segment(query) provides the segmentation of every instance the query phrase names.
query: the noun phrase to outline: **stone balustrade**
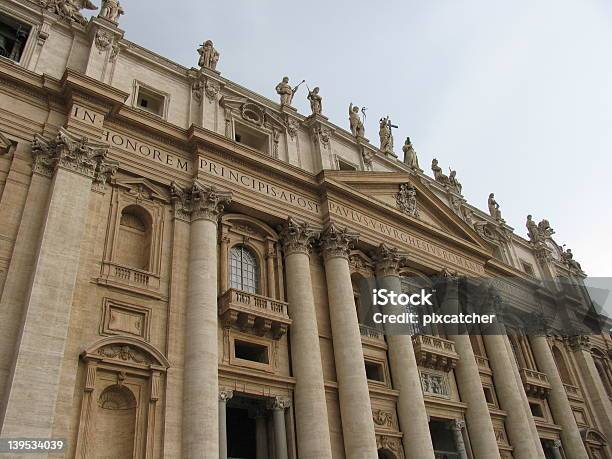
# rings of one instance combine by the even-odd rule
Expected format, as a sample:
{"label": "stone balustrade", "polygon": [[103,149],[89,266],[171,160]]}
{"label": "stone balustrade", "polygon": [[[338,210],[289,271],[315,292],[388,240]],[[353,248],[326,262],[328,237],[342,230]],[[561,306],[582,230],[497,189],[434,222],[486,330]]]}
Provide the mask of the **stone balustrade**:
{"label": "stone balustrade", "polygon": [[219,315],[224,326],[235,326],[243,331],[263,336],[269,331],[274,339],[280,339],[286,332],[292,322],[288,315],[288,303],[256,294],[234,289],[228,289],[219,299]]}
{"label": "stone balustrade", "polygon": [[378,341],[384,341],[384,337],[382,331],[374,327],[368,326],[363,324],[359,324],[360,333],[363,338],[370,339]]}
{"label": "stone balustrade", "polygon": [[108,285],[112,285],[116,287],[130,287],[134,289],[154,292],[158,291],[160,287],[160,278],[155,274],[146,270],[138,269],[109,262],[102,263],[102,271],[98,282]]}
{"label": "stone balustrade", "polygon": [[583,401],[583,398],[580,389],[576,386],[571,385],[567,384],[563,384],[567,395],[569,399],[571,399],[579,401]]}
{"label": "stone balustrade", "polygon": [[550,383],[546,374],[534,370],[523,368],[520,371],[520,375],[527,395],[543,398],[547,396],[551,389]]}
{"label": "stone balustrade", "polygon": [[455,344],[451,341],[431,335],[414,335],[412,339],[416,360],[419,366],[440,370],[449,371],[453,369],[460,358],[455,349]]}

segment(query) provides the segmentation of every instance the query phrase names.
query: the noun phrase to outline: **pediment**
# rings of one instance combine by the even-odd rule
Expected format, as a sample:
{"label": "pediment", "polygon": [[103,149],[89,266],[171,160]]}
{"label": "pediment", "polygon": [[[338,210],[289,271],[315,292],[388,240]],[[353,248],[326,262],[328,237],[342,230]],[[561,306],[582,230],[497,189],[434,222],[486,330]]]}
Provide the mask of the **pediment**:
{"label": "pediment", "polygon": [[260,127],[264,126],[271,128],[285,129],[286,125],[281,118],[260,104],[250,99],[243,97],[234,97],[223,95],[220,100],[220,105],[225,108],[231,110],[240,116],[243,120]]}
{"label": "pediment", "polygon": [[[389,172],[369,172],[365,174],[361,172],[325,171],[325,176],[348,187],[370,200],[374,204],[382,204],[405,214],[407,219],[416,220],[428,226],[477,246],[488,251],[492,250],[490,243],[486,240],[461,218],[452,209],[417,178],[413,174]],[[404,183],[416,190],[416,204],[418,216],[411,215],[401,211],[397,201],[397,196]]]}
{"label": "pediment", "polygon": [[125,189],[127,193],[134,196],[138,199],[156,200],[165,203],[170,201],[162,189],[145,178],[124,178],[122,179],[116,179],[113,183],[117,186]]}

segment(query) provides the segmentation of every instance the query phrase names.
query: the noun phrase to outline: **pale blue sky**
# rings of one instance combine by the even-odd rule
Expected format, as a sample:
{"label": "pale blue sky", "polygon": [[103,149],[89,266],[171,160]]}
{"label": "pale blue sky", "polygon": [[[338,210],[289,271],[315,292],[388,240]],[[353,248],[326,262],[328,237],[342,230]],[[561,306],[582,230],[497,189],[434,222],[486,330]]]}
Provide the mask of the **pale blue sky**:
{"label": "pale blue sky", "polygon": [[[399,127],[395,135],[396,151],[409,134],[419,155],[420,164],[427,171],[434,155],[446,171],[451,165],[457,173],[469,202],[485,210],[488,193],[494,191],[506,221],[524,236],[526,215],[531,212],[538,221],[546,216],[556,231],[555,240],[572,248],[575,256],[590,276],[612,276],[610,261],[612,147],[612,3],[608,0],[451,0],[367,2],[320,1],[294,2],[239,0],[223,2],[125,0],[121,24],[127,38],[189,67],[197,63],[196,47],[206,39],[212,39],[221,56],[218,67],[222,75],[276,101],[275,86],[284,74],[294,83],[305,78],[310,86],[320,85],[325,113],[333,123],[348,128],[347,111],[349,101],[367,108],[366,136],[377,145],[377,118],[388,114]],[[305,88],[298,91],[294,103],[301,113],[309,114]]]}

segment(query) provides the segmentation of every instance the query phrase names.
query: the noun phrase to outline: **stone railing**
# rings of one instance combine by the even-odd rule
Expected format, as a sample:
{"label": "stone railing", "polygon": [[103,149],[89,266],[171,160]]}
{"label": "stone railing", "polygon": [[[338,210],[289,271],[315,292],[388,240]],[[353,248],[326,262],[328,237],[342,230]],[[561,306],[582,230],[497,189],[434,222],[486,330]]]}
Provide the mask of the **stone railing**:
{"label": "stone railing", "polygon": [[527,395],[536,397],[545,398],[550,391],[551,387],[547,376],[543,373],[533,370],[525,368],[521,368],[520,373],[521,379],[525,388]]}
{"label": "stone railing", "polygon": [[478,366],[480,370],[491,371],[490,367],[489,360],[488,358],[477,355],[475,355],[475,359]]}
{"label": "stone railing", "polygon": [[428,335],[415,335],[412,338],[416,359],[419,366],[440,370],[449,371],[455,367],[460,355],[456,353],[454,342],[434,336]]}
{"label": "stone railing", "polygon": [[384,341],[383,333],[376,328],[362,324],[359,324],[360,333],[363,338],[371,339],[380,341]]}
{"label": "stone railing", "polygon": [[575,386],[567,384],[563,384],[568,398],[582,401],[583,399],[581,392],[579,388]]}
{"label": "stone railing", "polygon": [[243,331],[252,333],[262,336],[269,332],[275,340],[285,334],[292,321],[288,315],[288,303],[277,300],[253,293],[229,288],[219,299],[219,315],[225,326],[235,326]]}
{"label": "stone railing", "polygon": [[148,271],[108,262],[103,262],[101,275],[98,279],[99,283],[121,287],[130,287],[135,290],[145,290],[155,292],[159,290],[160,286],[160,277]]}

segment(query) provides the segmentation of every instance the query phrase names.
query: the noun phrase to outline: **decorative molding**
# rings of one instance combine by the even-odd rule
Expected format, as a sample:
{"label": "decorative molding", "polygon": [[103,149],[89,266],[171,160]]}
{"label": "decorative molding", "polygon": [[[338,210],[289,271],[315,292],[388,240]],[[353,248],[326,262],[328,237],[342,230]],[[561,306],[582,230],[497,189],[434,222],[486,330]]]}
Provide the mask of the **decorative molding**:
{"label": "decorative molding", "polygon": [[375,425],[387,428],[393,428],[394,426],[393,421],[393,417],[392,412],[378,409],[372,411],[373,420]]}
{"label": "decorative molding", "polygon": [[422,390],[425,395],[429,395],[437,397],[450,398],[449,386],[447,376],[445,373],[437,373],[419,370],[420,375]]}
{"label": "decorative molding", "polygon": [[187,221],[193,221],[203,219],[216,223],[225,206],[231,202],[232,196],[232,192],[217,190],[216,187],[204,185],[197,181],[194,181],[192,186],[184,189],[180,187],[174,182],[171,183],[171,199],[173,203],[176,218]]}
{"label": "decorative molding", "polygon": [[572,351],[577,352],[582,351],[586,351],[590,352],[590,337],[585,335],[579,335],[577,336],[572,336],[565,338],[568,344]]}
{"label": "decorative molding", "polygon": [[100,54],[105,51],[113,44],[113,39],[111,35],[107,33],[100,29],[96,33],[94,39],[94,43]]}
{"label": "decorative molding", "polygon": [[348,260],[351,248],[357,243],[359,237],[358,233],[351,231],[347,227],[341,228],[334,223],[329,223],[323,231],[320,238],[322,251],[325,260],[337,257],[345,258]]}
{"label": "decorative molding", "polygon": [[268,409],[275,410],[283,410],[289,408],[291,405],[291,399],[287,397],[279,396],[275,396],[268,401]]}
{"label": "decorative molding", "polygon": [[279,233],[285,257],[295,253],[302,253],[308,255],[316,238],[318,238],[320,233],[311,228],[309,224],[305,222],[303,223],[299,222],[292,217],[288,217],[287,221],[279,229]]}
{"label": "decorative molding", "polygon": [[408,183],[400,184],[400,191],[395,195],[397,207],[404,213],[411,216],[415,217],[419,217],[419,212],[417,206],[417,192],[416,188]]}

